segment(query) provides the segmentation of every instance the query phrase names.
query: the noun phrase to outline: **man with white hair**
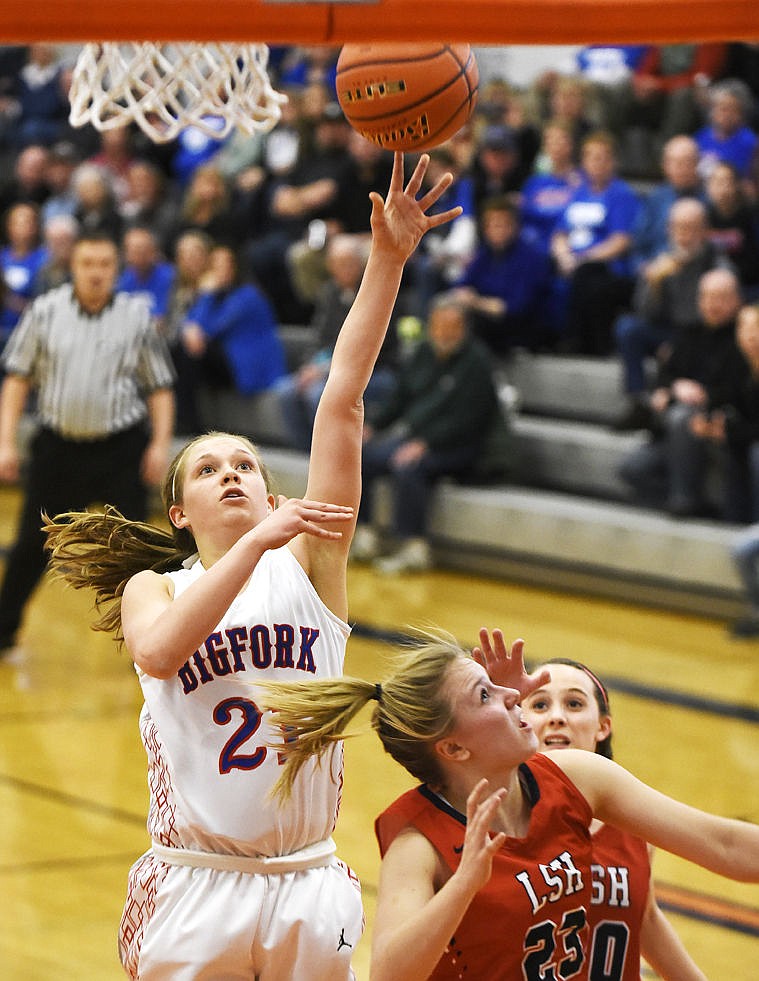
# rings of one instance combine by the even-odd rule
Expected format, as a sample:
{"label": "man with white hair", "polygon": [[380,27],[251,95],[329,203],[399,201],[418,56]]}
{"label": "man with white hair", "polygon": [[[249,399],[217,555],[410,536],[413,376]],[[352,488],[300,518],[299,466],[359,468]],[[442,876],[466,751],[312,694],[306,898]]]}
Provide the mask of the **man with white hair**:
{"label": "man with white hair", "polygon": [[630,486],[640,503],[664,507],[674,517],[708,516],[711,510],[706,499],[705,488],[709,457],[707,441],[696,435],[692,426],[692,417],[718,409],[728,402],[739,379],[749,370],[738,348],[735,337],[735,321],[742,300],[739,282],[735,274],[728,269],[718,268],[705,273],[698,282],[698,321],[680,330],[674,340],[668,355],[661,363],[654,389],[650,397],[652,439],[648,443],[634,450],[623,462],[619,474]]}
{"label": "man with white hair", "polygon": [[43,232],[44,243],[48,256],[46,261],[37,274],[34,285],[34,294],[39,295],[70,281],[71,272],[71,257],[80,231],[78,221],[71,215],[62,213],[54,216],[44,223]]}
{"label": "man with white hair", "polygon": [[639,269],[633,301],[633,312],[622,314],[614,324],[615,347],[623,365],[624,385],[628,403],[613,425],[617,432],[645,428],[649,421],[648,397],[646,390],[645,360],[663,349],[680,329],[697,321],[699,317],[698,294],[701,277],[709,270],[720,267],[733,270],[730,262],[709,239],[709,226],[705,204],[694,198],[681,198],[672,204],[668,224],[668,248]]}

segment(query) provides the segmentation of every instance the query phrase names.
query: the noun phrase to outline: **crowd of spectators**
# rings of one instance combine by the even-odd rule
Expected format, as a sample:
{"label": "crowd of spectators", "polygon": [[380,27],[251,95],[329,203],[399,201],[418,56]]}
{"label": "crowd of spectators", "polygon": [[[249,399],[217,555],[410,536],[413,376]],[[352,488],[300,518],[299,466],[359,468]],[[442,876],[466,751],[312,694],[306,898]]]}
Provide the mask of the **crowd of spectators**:
{"label": "crowd of spectators", "polygon": [[[449,169],[455,178],[439,208],[462,205],[462,216],[429,236],[407,267],[395,322],[415,323],[419,339],[441,292],[466,313],[472,337],[499,363],[516,348],[620,359],[625,369],[617,430],[650,428],[653,434],[644,482],[639,459],[627,461],[624,472],[641,494],[682,515],[703,511],[700,489],[665,487],[671,430],[686,416],[691,471],[705,443],[738,445],[732,436],[717,438],[705,423],[746,411],[751,399],[738,381],[710,393],[694,339],[710,329],[702,295],[714,269],[733,276],[736,300],[726,321],[732,324],[740,308],[759,299],[759,45],[739,43],[581,48],[572,66],[546,71],[522,88],[491,73],[484,78],[474,118],[452,140],[432,151],[427,181]],[[50,45],[0,47],[1,346],[33,297],[65,280],[72,245],[80,231],[107,233],[118,244],[123,264],[119,287],[148,295],[176,360],[180,433],[202,428],[195,397],[201,385],[230,386],[247,395],[269,387],[277,392],[296,446],[307,446],[313,406],[324,379],[338,322],[353,294],[369,230],[369,191],[387,187],[391,157],[350,129],[335,98],[336,48],[272,48],[270,66],[273,85],[289,96],[280,121],[268,134],[214,140],[190,126],[174,143],[154,144],[136,128],[74,129],[68,123],[69,58]],[[312,358],[295,374],[286,365],[279,326],[293,323],[313,325]],[[394,328],[373,394],[379,403],[395,398],[405,359]],[[685,362],[704,392],[684,415],[677,396]],[[729,492],[722,517],[756,520],[753,509]],[[753,379],[753,370],[731,327],[724,334],[726,347]],[[733,451],[732,472],[747,471]]]}

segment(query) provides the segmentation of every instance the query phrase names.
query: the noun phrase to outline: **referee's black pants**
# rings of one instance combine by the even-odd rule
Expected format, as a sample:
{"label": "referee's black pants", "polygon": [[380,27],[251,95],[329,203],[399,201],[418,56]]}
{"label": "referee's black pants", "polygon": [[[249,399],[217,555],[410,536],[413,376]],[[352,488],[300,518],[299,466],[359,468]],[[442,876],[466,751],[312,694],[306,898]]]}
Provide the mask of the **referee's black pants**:
{"label": "referee's black pants", "polygon": [[19,628],[24,608],[45,570],[47,562],[41,525],[42,510],[52,517],[64,511],[81,510],[96,504],[112,504],[126,516],[135,520],[146,520],[148,492],[140,477],[140,463],[148,441],[147,433],[141,425],[105,438],[91,441],[77,441],[64,438],[51,430],[42,428],[33,438],[23,484],[24,500],[16,540],[9,553],[0,594],[0,648],[11,645]]}

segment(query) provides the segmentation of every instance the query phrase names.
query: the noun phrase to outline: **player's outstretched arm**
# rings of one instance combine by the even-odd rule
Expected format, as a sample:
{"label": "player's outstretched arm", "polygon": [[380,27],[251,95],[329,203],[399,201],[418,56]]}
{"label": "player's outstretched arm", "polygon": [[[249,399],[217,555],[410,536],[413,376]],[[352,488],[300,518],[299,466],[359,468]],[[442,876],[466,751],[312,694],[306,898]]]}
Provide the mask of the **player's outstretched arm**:
{"label": "player's outstretched arm", "polygon": [[[311,470],[322,462],[314,454],[319,450],[318,441],[333,422],[351,412],[363,396],[385,336],[400,285],[404,265],[428,230],[450,221],[462,212],[458,207],[433,215],[427,214],[453,180],[450,174],[445,175],[426,193],[417,200],[429,161],[428,155],[422,155],[405,186],[403,154],[396,152],[390,186],[385,199],[375,192],[371,194],[372,210],[371,217],[372,241],[369,258],[358,293],[339,334],[331,362],[327,385],[319,407],[315,426]],[[318,470],[313,476],[315,480],[324,478]],[[325,468],[331,473],[332,459]]]}
{"label": "player's outstretched arm", "polygon": [[[355,300],[337,339],[326,384],[315,418],[306,496],[352,507],[357,510],[360,497],[360,460],[363,426],[363,396],[384,339],[400,286],[404,266],[427,230],[451,220],[461,212],[458,207],[432,216],[428,213],[451,183],[452,175],[446,174],[426,193],[420,193],[429,161],[427,154],[421,157],[408,181],[404,181],[404,155],[396,152],[390,185],[386,197],[372,192],[372,242],[368,262]],[[313,539],[301,538],[291,546],[325,603],[340,616],[346,616],[343,581],[345,561],[352,536],[352,527],[340,542],[326,545]]]}
{"label": "player's outstretched arm", "polygon": [[581,750],[568,749],[550,753],[552,760],[565,771],[587,799],[596,817],[640,837],[654,845],[736,881],[759,882],[759,826],[743,821],[714,815],[675,800],[647,785],[614,762],[598,755]]}

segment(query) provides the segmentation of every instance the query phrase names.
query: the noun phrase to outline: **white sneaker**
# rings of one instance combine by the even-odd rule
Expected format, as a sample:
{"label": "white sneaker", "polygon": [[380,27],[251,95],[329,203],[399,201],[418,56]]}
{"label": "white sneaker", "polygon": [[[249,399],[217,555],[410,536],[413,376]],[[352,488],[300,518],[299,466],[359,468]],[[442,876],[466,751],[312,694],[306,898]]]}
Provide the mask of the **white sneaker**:
{"label": "white sneaker", "polygon": [[377,533],[371,526],[364,524],[357,524],[351,546],[349,556],[351,560],[358,562],[369,562],[376,558],[379,553],[379,543]]}
{"label": "white sneaker", "polygon": [[430,547],[426,540],[419,538],[408,539],[393,555],[376,560],[373,564],[374,569],[378,572],[385,575],[395,575],[410,572],[421,572],[432,568],[432,556]]}

